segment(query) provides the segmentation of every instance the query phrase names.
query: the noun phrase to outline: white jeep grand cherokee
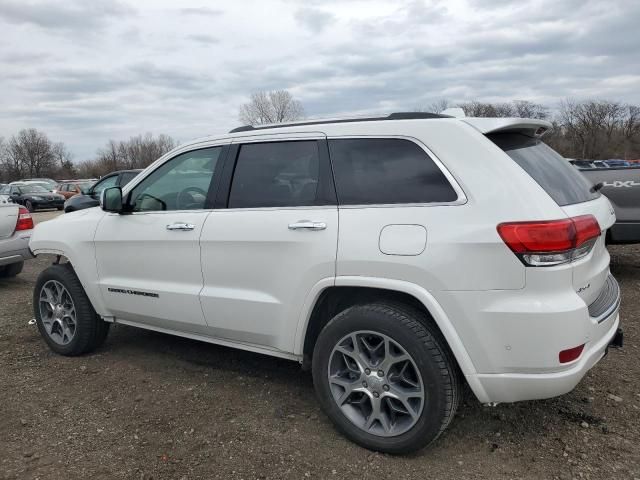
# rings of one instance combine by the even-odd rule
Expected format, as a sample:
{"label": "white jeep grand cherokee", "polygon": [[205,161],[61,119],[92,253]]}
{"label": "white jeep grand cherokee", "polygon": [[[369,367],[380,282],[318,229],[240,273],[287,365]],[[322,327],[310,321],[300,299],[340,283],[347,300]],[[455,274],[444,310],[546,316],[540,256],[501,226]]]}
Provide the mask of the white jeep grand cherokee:
{"label": "white jeep grand cherokee", "polygon": [[455,118],[431,114],[393,114],[388,117],[312,122],[267,127],[242,127],[227,134],[182,145],[155,162],[123,189],[105,189],[102,206],[65,215],[37,226],[30,245],[34,254],[52,253],[66,259],[41,273],[33,297],[38,328],[52,350],[64,355],[77,355],[96,349],[106,337],[110,323],[121,323],[294,360],[312,369],[315,388],[322,407],[341,432],[364,447],[394,453],[413,451],[434,441],[454,417],[464,381],[483,404],[552,397],[569,392],[613,344],[620,344],[618,285],[610,274],[604,233],[616,220],[609,201],[589,186],[581,175],[539,138],[551,125],[544,121],[524,119]]}

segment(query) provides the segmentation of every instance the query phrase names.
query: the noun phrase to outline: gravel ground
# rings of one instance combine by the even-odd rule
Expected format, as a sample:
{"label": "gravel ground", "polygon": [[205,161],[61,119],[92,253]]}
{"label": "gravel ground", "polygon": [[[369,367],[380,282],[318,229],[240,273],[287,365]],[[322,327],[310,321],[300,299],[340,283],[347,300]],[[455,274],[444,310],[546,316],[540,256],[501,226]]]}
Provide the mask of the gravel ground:
{"label": "gravel ground", "polygon": [[[65,358],[49,352],[34,326],[27,325],[32,316],[31,297],[36,275],[52,261],[47,257],[28,262],[22,275],[0,283],[0,478],[97,478],[173,479],[218,478],[258,479],[275,478],[456,478],[543,478],[640,479],[640,338],[638,306],[640,302],[640,246],[611,247],[613,272],[623,287],[622,314],[626,345],[622,351],[612,351],[570,394],[551,400],[482,407],[469,392],[450,428],[431,448],[410,456],[398,457],[376,454],[358,447],[338,435],[315,402],[310,375],[301,371],[296,363],[118,325],[113,328],[105,345],[97,353],[79,358]],[[56,213],[36,213],[38,222],[53,217]]]}

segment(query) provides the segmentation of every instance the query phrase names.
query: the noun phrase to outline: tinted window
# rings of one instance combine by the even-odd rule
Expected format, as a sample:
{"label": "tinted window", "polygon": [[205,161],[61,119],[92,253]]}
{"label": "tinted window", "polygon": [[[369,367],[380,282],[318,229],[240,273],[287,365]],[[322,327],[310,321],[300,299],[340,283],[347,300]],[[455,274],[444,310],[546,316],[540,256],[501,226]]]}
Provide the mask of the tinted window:
{"label": "tinted window", "polygon": [[104,189],[116,186],[117,175],[113,175],[99,181],[93,188],[93,194],[99,195]]}
{"label": "tinted window", "polygon": [[591,191],[591,184],[562,156],[538,139],[517,133],[489,134],[489,138],[504,151],[538,183],[551,197],[558,205],[563,206],[588,201],[599,197],[600,193]]}
{"label": "tinted window", "polygon": [[210,184],[217,166],[222,147],[216,147],[192,151],[178,155],[155,170],[131,191],[131,204],[134,211],[194,210],[195,209],[204,209]]}
{"label": "tinted window", "polygon": [[329,141],[330,153],[335,175],[335,180],[339,203],[345,205],[449,202],[457,200],[456,193],[442,172],[424,150],[411,141],[400,139],[337,139]]}
{"label": "tinted window", "polygon": [[314,205],[319,179],[319,159],[317,141],[297,141],[295,142],[280,142],[248,144],[241,146],[236,165],[229,200],[229,208],[304,206]]}
{"label": "tinted window", "polygon": [[124,186],[130,182],[130,181],[138,175],[138,172],[125,172],[121,174],[120,179],[120,186]]}

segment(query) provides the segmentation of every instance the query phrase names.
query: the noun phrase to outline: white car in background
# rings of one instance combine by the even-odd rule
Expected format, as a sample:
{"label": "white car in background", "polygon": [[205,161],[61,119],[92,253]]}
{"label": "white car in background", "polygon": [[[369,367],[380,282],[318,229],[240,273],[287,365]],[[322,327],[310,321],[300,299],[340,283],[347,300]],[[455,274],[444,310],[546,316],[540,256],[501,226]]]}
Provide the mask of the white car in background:
{"label": "white car in background", "polygon": [[453,419],[465,381],[482,404],[556,397],[571,390],[602,357],[610,344],[621,345],[619,286],[610,273],[604,235],[616,220],[611,204],[540,138],[552,125],[539,119],[457,118],[432,114],[399,113],[384,117],[238,128],[228,134],[187,143],[160,158],[127,185],[103,190],[102,207],[76,211],[37,226],[30,245],[33,252],[60,255],[62,262],[44,270],[34,290],[34,310],[39,330],[50,349],[64,355],[80,355],[103,343],[111,323],[120,323],[294,360],[311,369],[319,403],[341,432],[364,447],[391,453],[409,452],[433,442]]}

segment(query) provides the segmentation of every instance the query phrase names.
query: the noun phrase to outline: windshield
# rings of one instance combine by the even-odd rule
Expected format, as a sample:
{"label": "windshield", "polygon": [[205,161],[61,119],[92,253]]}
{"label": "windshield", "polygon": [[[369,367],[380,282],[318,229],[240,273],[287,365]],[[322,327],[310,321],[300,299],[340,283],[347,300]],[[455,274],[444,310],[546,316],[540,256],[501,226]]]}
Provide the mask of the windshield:
{"label": "windshield", "polygon": [[51,185],[45,182],[40,182],[34,183],[36,182],[29,184],[32,186],[36,186],[41,187],[47,190],[47,191],[51,191]]}
{"label": "windshield", "polygon": [[92,182],[87,182],[85,183],[79,183],[77,184],[83,194],[89,193],[88,192],[89,190],[93,184]]}
{"label": "windshield", "polygon": [[552,198],[560,207],[592,200],[599,197],[600,193],[592,190],[592,185],[567,161],[559,154],[540,140],[520,133],[498,133],[487,136],[504,151],[538,183]]}
{"label": "windshield", "polygon": [[24,193],[48,193],[48,190],[47,190],[41,186],[33,185],[27,185],[25,186],[20,186],[20,190]]}

